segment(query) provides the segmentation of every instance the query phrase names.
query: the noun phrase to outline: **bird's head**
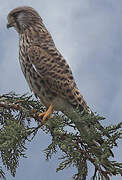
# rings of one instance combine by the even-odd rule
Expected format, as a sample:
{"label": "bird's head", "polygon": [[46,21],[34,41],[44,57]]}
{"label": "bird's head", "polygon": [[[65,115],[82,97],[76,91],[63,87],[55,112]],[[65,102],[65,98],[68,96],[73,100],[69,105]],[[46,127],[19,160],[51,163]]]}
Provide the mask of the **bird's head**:
{"label": "bird's head", "polygon": [[8,28],[14,27],[17,31],[19,33],[23,32],[24,30],[30,26],[34,25],[35,23],[42,22],[42,20],[38,13],[32,8],[27,6],[22,6],[24,7],[19,7],[14,9],[8,14],[7,19],[8,20],[7,27]]}

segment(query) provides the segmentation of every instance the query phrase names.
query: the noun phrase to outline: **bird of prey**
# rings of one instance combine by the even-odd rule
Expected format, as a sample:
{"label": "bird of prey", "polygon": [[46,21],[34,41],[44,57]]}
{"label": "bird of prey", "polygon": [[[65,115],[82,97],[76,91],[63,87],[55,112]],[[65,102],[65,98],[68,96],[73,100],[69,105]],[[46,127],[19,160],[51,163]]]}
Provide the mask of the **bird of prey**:
{"label": "bird of prey", "polygon": [[53,109],[57,111],[68,112],[72,112],[73,108],[77,108],[81,111],[91,112],[85,101],[78,88],[76,84],[71,70],[65,59],[57,49],[50,34],[43,23],[42,19],[38,13],[31,7],[24,6],[20,7],[14,9],[9,13],[7,18],[8,20],[7,28],[14,27],[17,32],[18,32],[19,36],[19,59],[22,70],[29,86],[31,90],[40,100],[43,105],[46,106],[47,110],[46,112],[40,114],[40,116],[43,116],[43,124],[48,116],[52,113]]}
{"label": "bird of prey", "polygon": [[[101,135],[96,136],[92,139],[92,135],[89,135],[89,126],[83,125],[78,113],[73,110],[77,109],[84,114],[93,114],[90,109],[87,105],[76,84],[71,70],[65,59],[57,49],[50,34],[43,23],[42,19],[38,13],[31,7],[24,6],[20,7],[14,9],[9,13],[7,18],[8,20],[7,28],[14,27],[17,32],[18,32],[19,36],[19,59],[22,70],[29,86],[31,90],[40,100],[43,105],[46,106],[47,110],[38,116],[42,116],[42,124],[44,124],[47,118],[52,112],[54,110],[63,112],[66,115],[73,120],[76,126],[79,131],[82,138],[87,142],[87,136],[91,137],[91,145],[100,146],[104,141]],[[105,128],[103,128],[98,121],[97,123],[100,130]],[[110,154],[113,156],[111,149],[109,149]],[[76,118],[79,121],[75,121]]]}

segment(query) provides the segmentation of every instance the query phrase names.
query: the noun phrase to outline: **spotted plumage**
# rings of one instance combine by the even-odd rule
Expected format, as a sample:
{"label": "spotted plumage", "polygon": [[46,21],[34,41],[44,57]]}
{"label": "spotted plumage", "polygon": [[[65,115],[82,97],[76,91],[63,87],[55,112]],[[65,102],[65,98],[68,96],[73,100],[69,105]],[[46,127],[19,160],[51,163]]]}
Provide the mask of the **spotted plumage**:
{"label": "spotted plumage", "polygon": [[[73,111],[74,108],[78,108],[79,110],[84,112],[91,113],[91,111],[87,105],[76,84],[71,70],[69,66],[66,61],[57,49],[50,34],[47,30],[40,16],[34,9],[30,7],[25,6],[23,7],[19,7],[14,9],[9,13],[7,18],[8,20],[7,28],[14,27],[19,35],[19,59],[22,70],[29,86],[31,90],[35,95],[36,97],[40,98],[41,103],[46,106],[48,110],[39,115],[44,117],[42,123],[44,123],[49,114],[51,114],[53,110],[61,111],[68,116],[73,120],[73,118],[79,120],[75,122],[76,126],[80,132],[80,135],[86,136],[89,129],[86,125],[84,128],[81,124],[79,125],[81,118],[76,111]],[[103,143],[102,137],[96,138],[96,140],[93,139],[91,143],[96,146]],[[103,128],[98,121],[99,127],[103,129]],[[111,151],[109,152],[113,155]]]}
{"label": "spotted plumage", "polygon": [[77,108],[81,110],[90,111],[83,97],[78,89],[76,84],[71,70],[65,59],[57,49],[54,43],[50,34],[47,30],[41,18],[37,12],[33,8],[29,7],[18,7],[10,12],[8,15],[8,27],[14,27],[19,35],[19,57],[21,68],[27,81],[30,88],[36,96],[40,98],[41,102],[48,108],[52,103],[54,110],[63,111],[72,111],[72,108]]}

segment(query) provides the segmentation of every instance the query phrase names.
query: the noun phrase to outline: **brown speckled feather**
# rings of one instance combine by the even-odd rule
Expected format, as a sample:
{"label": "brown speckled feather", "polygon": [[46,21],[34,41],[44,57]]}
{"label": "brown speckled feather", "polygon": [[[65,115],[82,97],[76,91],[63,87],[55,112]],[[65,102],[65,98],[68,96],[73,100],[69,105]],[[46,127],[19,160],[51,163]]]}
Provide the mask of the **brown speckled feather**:
{"label": "brown speckled feather", "polygon": [[79,91],[74,80],[71,70],[69,66],[66,62],[65,60],[55,47],[56,46],[51,47],[47,46],[48,47],[37,45],[33,45],[33,46],[29,48],[28,56],[29,60],[34,66],[38,73],[44,80],[48,89],[49,89],[58,96],[65,99],[74,107],[79,107],[81,110],[86,109],[87,109],[87,106],[85,101]]}
{"label": "brown speckled feather", "polygon": [[33,91],[35,95],[39,97],[42,103],[48,108],[53,103],[54,109],[63,111],[65,107],[69,107],[68,110],[72,107],[79,108],[81,111],[84,110],[88,111],[89,109],[83,97],[79,91],[74,80],[71,69],[70,68],[66,61],[57,49],[54,43],[50,34],[45,27],[40,16],[33,8],[27,7],[20,7],[11,11],[8,16],[8,21],[11,21],[12,25],[9,26],[14,26],[19,34],[19,45],[20,49],[19,54],[20,64],[23,72],[31,90]]}
{"label": "brown speckled feather", "polygon": [[[73,119],[81,120],[81,118],[77,112],[72,109],[77,108],[81,111],[85,110],[87,113],[91,112],[84,99],[77,87],[73,77],[72,72],[69,66],[66,61],[57,49],[54,43],[50,34],[45,27],[40,16],[33,8],[24,6],[25,7],[20,7],[13,10],[8,14],[8,22],[7,27],[14,27],[19,35],[19,59],[22,70],[29,86],[31,90],[36,96],[40,98],[41,101],[48,109],[46,117],[51,113],[53,108],[58,111],[61,111],[70,118],[71,118],[80,132],[80,136],[81,135],[88,132],[88,127],[79,126],[79,123],[74,121]],[[100,138],[97,142],[93,139],[93,145],[96,145],[96,143],[102,144],[104,139]],[[112,153],[110,149],[111,155]],[[100,126],[99,122],[98,123]]]}

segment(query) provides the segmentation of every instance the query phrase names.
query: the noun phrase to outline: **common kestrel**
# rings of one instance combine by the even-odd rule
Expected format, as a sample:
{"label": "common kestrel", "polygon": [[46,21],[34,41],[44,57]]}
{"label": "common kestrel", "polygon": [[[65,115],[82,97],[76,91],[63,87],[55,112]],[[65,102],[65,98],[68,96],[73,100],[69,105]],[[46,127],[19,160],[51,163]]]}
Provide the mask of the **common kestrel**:
{"label": "common kestrel", "polygon": [[14,9],[9,13],[7,18],[8,20],[7,28],[14,27],[19,35],[19,59],[22,70],[30,88],[36,96],[40,98],[41,103],[46,106],[47,110],[45,113],[41,114],[44,122],[47,116],[51,113],[53,109],[58,111],[67,112],[72,112],[73,108],[77,108],[81,111],[86,110],[84,111],[89,111],[89,109],[75,82],[72,72],[69,66],[64,58],[61,54],[57,49],[50,34],[47,30],[41,18],[37,12],[31,7],[24,6],[20,7]]}
{"label": "common kestrel", "polygon": [[[60,111],[67,115],[67,114],[71,114],[71,115],[75,114],[74,119],[80,118],[74,113],[74,109],[78,108],[80,112],[83,111],[87,113],[91,113],[90,109],[87,105],[76,84],[71,70],[65,59],[57,49],[50,34],[47,30],[41,18],[37,12],[31,7],[24,6],[20,7],[14,9],[9,13],[7,18],[8,20],[7,28],[14,27],[19,35],[19,59],[22,70],[26,79],[31,90],[35,95],[35,96],[39,98],[42,104],[46,106],[47,111],[39,115],[43,117],[42,123],[44,123],[48,116],[52,113],[53,109],[57,111]],[[89,127],[82,127],[82,125],[75,121],[76,126],[84,137],[84,139],[87,134]],[[104,143],[102,137],[96,137],[96,140],[92,139],[91,141],[95,146],[97,141],[100,144]],[[98,123],[100,128],[104,128]],[[113,155],[111,151],[110,149],[111,154]]]}

